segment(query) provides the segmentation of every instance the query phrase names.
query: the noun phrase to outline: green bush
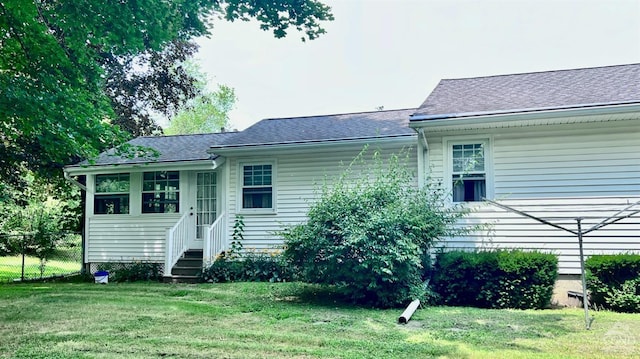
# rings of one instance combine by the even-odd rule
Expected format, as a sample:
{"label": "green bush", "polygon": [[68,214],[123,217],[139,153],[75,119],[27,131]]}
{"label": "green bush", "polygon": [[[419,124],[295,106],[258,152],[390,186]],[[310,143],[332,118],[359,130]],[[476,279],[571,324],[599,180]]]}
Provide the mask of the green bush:
{"label": "green bush", "polygon": [[483,308],[504,308],[527,309],[532,308],[539,309],[547,307],[550,303],[558,270],[558,262],[557,257],[551,254],[518,250],[500,250],[472,252],[459,251],[443,252],[437,255],[433,276],[432,286],[443,304],[455,306],[471,306]]}
{"label": "green bush", "polygon": [[102,263],[98,265],[98,270],[109,272],[109,281],[118,282],[152,281],[162,281],[163,273],[161,269],[161,264],[141,261],[137,261],[135,262],[118,262]]}
{"label": "green bush", "polygon": [[[422,278],[423,270],[423,259],[434,241],[446,236],[467,230],[453,225],[468,212],[458,206],[445,206],[446,193],[437,187],[416,188],[414,178],[405,162],[397,156],[391,156],[386,163],[375,153],[371,164],[363,160],[364,151],[334,183],[327,183],[321,188],[317,201],[310,206],[307,223],[287,227],[282,233],[285,240],[285,256],[307,282],[336,286],[354,302],[381,307],[399,306],[414,299],[424,299],[426,293]],[[351,169],[354,164],[362,166],[358,173],[352,173]]]}
{"label": "green bush", "polygon": [[475,252],[453,251],[439,253],[436,258],[431,285],[433,289],[439,296],[443,304],[454,306],[468,306],[487,307],[487,304],[482,301],[481,293],[485,284],[490,278],[491,268],[497,268],[497,256],[491,252]]}
{"label": "green bush", "polygon": [[634,254],[621,254],[617,255],[595,255],[588,258],[585,262],[587,285],[590,295],[592,303],[598,307],[623,312],[640,312],[640,255]]}
{"label": "green bush", "polygon": [[294,280],[294,273],[284,260],[281,255],[266,253],[257,253],[249,252],[240,255],[228,256],[222,256],[215,261],[207,268],[203,270],[202,277],[203,281],[208,282],[237,282],[241,281],[262,282],[286,282]]}

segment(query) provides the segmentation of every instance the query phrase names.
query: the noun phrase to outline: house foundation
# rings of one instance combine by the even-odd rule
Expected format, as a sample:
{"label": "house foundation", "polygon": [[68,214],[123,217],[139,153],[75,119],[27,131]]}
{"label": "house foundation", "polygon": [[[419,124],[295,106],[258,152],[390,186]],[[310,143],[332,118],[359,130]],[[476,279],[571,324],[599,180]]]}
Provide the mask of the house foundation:
{"label": "house foundation", "polygon": [[560,275],[556,281],[553,294],[551,301],[551,305],[554,307],[582,307],[582,298],[578,294],[582,294],[582,283],[580,275],[568,275]]}

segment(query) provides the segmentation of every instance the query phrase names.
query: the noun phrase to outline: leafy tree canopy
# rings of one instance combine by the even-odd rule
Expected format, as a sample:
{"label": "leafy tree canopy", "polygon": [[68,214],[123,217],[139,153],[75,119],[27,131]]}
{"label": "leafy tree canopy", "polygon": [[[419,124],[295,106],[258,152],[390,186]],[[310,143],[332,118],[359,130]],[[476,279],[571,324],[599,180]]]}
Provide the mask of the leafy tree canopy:
{"label": "leafy tree canopy", "polygon": [[186,62],[198,49],[194,41],[175,40],[168,43],[160,50],[147,50],[140,54],[107,57],[105,64],[105,92],[110,99],[113,110],[115,114],[112,122],[133,136],[152,135],[162,131],[153,118],[157,116],[172,117],[188,100],[197,96],[203,91],[198,74],[192,74],[184,66]]}
{"label": "leafy tree canopy", "polygon": [[218,132],[222,129],[227,128],[229,124],[229,112],[232,110],[236,100],[234,89],[225,85],[219,85],[217,91],[213,92],[206,92],[188,101],[185,107],[176,114],[171,120],[170,124],[163,132],[168,135],[187,134],[192,134]]}
{"label": "leafy tree canopy", "polygon": [[[60,0],[1,0],[0,5],[0,175],[5,180],[18,180],[23,170],[28,169],[45,176],[58,171],[63,165],[81,157],[91,157],[104,149],[121,143],[126,137],[126,131],[135,134],[137,126],[151,127],[143,110],[129,116],[126,111],[145,106],[145,101],[168,114],[177,109],[177,105],[152,103],[159,91],[170,91],[165,98],[177,93],[179,98],[195,95],[190,90],[159,86],[168,77],[174,80],[185,76],[180,69],[169,65],[193,53],[195,49],[188,41],[196,36],[209,35],[210,21],[221,18],[230,21],[257,18],[262,29],[273,31],[274,37],[283,37],[291,27],[303,33],[303,39],[313,39],[325,32],[319,22],[333,19],[330,8],[316,0],[273,0],[256,2],[252,0],[147,0],[108,2],[93,0],[64,1]],[[150,81],[142,83],[129,70],[140,66]]]}

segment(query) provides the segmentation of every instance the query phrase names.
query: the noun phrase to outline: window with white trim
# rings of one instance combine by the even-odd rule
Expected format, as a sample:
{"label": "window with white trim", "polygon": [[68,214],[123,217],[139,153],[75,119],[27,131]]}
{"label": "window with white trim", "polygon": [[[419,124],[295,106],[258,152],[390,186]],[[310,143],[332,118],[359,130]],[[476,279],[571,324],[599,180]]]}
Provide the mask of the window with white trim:
{"label": "window with white trim", "polygon": [[241,166],[242,172],[242,209],[273,209],[273,164],[246,164]]}
{"label": "window with white trim", "polygon": [[487,179],[486,162],[486,142],[478,142],[452,144],[450,149],[451,157],[452,192],[454,202],[467,202],[480,201],[486,197],[486,183]]}
{"label": "window with white trim", "polygon": [[175,213],[179,212],[179,171],[157,171],[153,172],[143,172],[142,195],[142,213]]}
{"label": "window with white trim", "polygon": [[111,174],[95,175],[94,214],[129,214],[130,204],[130,175],[127,173],[122,173],[118,174]]}

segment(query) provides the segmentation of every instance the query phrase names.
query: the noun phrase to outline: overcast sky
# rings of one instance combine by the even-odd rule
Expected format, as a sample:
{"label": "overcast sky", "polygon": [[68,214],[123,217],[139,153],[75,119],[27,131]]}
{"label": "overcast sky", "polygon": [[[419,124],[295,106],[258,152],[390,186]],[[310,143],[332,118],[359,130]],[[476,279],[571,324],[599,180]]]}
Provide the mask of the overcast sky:
{"label": "overcast sky", "polygon": [[564,1],[519,0],[501,1],[415,0],[323,0],[332,7],[335,21],[323,24],[328,33],[313,41],[301,42],[299,34],[292,30],[285,39],[275,39],[271,32],[260,31],[256,23],[216,21],[212,37],[198,41],[201,47],[197,59],[212,80],[212,84],[221,83],[234,87],[238,98],[236,109],[231,114],[232,127],[241,130],[264,118],[273,118],[370,111],[382,105],[386,109],[414,108],[419,106],[441,79],[469,77],[634,63],[640,63],[640,0]]}

